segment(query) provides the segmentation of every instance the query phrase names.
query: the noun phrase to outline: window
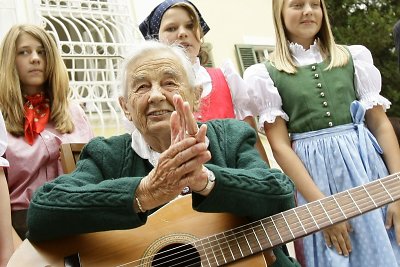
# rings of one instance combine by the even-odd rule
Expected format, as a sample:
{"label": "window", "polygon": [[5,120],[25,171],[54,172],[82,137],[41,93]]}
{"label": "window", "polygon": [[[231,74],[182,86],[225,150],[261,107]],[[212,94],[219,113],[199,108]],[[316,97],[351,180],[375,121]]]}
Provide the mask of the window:
{"label": "window", "polygon": [[237,57],[239,65],[239,71],[240,69],[242,75],[245,70],[250,66],[257,63],[260,63],[268,59],[268,54],[273,51],[274,47],[275,46],[263,45],[250,45],[236,44],[235,47]]}
{"label": "window", "polygon": [[137,36],[132,16],[129,12],[129,5],[127,0],[41,0],[37,7],[46,30],[53,35],[59,47],[68,71],[71,90],[71,98],[80,103],[87,114],[96,134],[107,136],[124,132],[121,119],[121,112],[117,97],[120,83],[118,79],[118,70],[124,54],[141,38]]}

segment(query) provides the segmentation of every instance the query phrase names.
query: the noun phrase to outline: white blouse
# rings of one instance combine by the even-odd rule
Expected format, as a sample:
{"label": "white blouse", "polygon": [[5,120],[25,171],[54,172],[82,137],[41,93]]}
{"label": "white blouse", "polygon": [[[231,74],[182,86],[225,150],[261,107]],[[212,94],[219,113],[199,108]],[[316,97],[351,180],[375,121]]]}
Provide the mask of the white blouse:
{"label": "white blouse", "polygon": [[135,129],[131,132],[132,142],[131,147],[140,157],[144,159],[148,159],[151,164],[155,167],[157,164],[160,157],[160,153],[153,150],[151,148],[147,143],[142,135],[137,128],[133,128]]}
{"label": "white blouse", "polygon": [[[228,59],[220,68],[230,89],[233,104],[235,115],[237,119],[242,120],[247,116],[251,116],[254,112],[251,108],[252,106],[249,97],[247,93],[247,85],[239,74],[235,70],[232,62]],[[212,87],[212,83],[210,75],[204,67],[200,65],[198,57],[196,61],[193,65],[193,68],[195,73],[196,79],[196,84],[202,85],[203,89],[201,97],[203,98],[210,94]]]}
{"label": "white blouse", "polygon": [[[244,74],[244,79],[248,86],[248,94],[253,103],[255,112],[253,116],[259,116],[259,124],[262,128],[264,122],[273,123],[278,115],[288,122],[289,118],[282,108],[282,100],[277,89],[274,84],[264,64],[260,63],[247,68]],[[373,64],[372,56],[369,50],[365,47],[361,45],[347,46],[353,59],[355,71],[355,87],[358,99],[368,110],[375,105],[381,105],[385,110],[389,108],[392,102],[380,95],[381,87],[381,76],[379,71]],[[303,66],[317,63],[321,63],[323,59],[318,46],[314,43],[307,51],[299,44],[290,43],[290,47],[296,66]]]}

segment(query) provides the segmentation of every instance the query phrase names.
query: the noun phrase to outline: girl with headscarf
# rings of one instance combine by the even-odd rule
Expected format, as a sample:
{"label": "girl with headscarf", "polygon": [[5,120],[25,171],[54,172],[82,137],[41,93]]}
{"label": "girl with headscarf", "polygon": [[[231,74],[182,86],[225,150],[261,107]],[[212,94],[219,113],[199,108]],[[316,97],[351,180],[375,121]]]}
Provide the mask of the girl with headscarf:
{"label": "girl with headscarf", "polygon": [[[167,0],[159,4],[139,26],[140,29],[145,39],[156,39],[166,43],[177,43],[184,47],[193,65],[195,71],[197,84],[202,85],[202,92],[200,98],[200,104],[199,111],[194,114],[197,121],[205,122],[212,119],[235,118],[246,121],[257,131],[256,124],[252,114],[246,89],[247,85],[234,69],[233,65],[230,61],[226,62],[221,68],[206,68],[201,65],[208,61],[207,53],[202,46],[202,38],[210,29],[195,5],[189,1],[183,0]],[[263,159],[268,163],[268,159],[265,150],[257,133],[257,140],[256,147]]]}

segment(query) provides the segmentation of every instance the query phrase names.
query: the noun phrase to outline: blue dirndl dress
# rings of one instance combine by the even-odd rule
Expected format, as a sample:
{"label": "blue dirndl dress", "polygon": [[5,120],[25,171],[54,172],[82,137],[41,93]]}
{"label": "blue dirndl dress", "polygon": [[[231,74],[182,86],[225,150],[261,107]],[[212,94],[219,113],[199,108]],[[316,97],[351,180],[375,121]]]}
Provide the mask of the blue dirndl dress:
{"label": "blue dirndl dress", "polygon": [[[388,175],[388,171],[381,156],[382,151],[374,136],[364,125],[365,107],[358,101],[353,101],[350,108],[353,123],[305,133],[292,134],[292,147],[305,166],[318,188],[327,196],[361,185]],[[306,267],[348,267],[395,267],[400,266],[400,248],[396,241],[395,234],[393,227],[388,230],[385,228],[386,206],[349,220],[353,230],[350,234],[352,245],[352,251],[348,257],[339,255],[334,247],[330,248],[326,245],[322,231],[302,238]],[[307,204],[306,200],[298,193],[298,205]]]}

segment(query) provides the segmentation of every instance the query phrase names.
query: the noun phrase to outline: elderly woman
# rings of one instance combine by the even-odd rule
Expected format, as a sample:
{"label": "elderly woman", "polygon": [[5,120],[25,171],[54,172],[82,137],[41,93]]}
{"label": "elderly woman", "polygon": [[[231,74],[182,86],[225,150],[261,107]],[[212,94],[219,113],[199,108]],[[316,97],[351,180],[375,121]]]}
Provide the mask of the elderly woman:
{"label": "elderly woman", "polygon": [[[190,64],[181,48],[150,41],[139,46],[134,54],[128,59],[123,71],[123,92],[119,100],[126,117],[136,129],[131,133],[108,138],[96,137],[86,145],[82,152],[75,172],[63,175],[41,187],[34,195],[28,213],[29,239],[34,242],[68,235],[119,229],[127,229],[139,227],[145,224],[148,216],[165,204],[181,195],[185,188],[190,188],[193,208],[198,211],[207,212],[226,212],[255,219],[262,218],[293,207],[294,186],[290,179],[278,170],[271,170],[260,157],[254,147],[255,133],[247,123],[231,119],[210,121],[204,124],[197,124],[194,119],[192,107],[197,106],[199,88],[194,84],[195,78]],[[274,250],[276,261],[273,266],[296,266],[294,262],[279,248]]]}

